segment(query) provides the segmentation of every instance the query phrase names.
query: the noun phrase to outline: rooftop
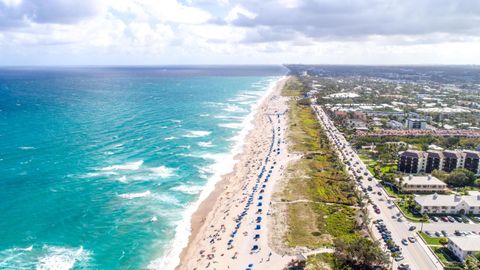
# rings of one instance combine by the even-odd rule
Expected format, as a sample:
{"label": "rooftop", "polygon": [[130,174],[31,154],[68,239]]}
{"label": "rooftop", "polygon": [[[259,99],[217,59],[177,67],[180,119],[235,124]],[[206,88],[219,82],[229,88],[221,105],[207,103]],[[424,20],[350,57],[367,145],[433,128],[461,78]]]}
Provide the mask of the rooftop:
{"label": "rooftop", "polygon": [[412,185],[442,185],[446,187],[447,185],[442,181],[435,177],[430,175],[420,176],[414,176],[410,175],[408,176],[403,177],[404,182],[403,180],[404,186],[405,184]]}
{"label": "rooftop", "polygon": [[423,206],[456,206],[463,202],[467,203],[469,206],[480,207],[480,193],[471,193],[472,195],[463,196],[457,195],[441,195],[434,193],[436,194],[424,195],[419,195],[414,198],[415,202]]}
{"label": "rooftop", "polygon": [[468,236],[455,236],[449,237],[449,241],[450,241],[459,247],[460,247],[461,250],[466,251],[480,251],[480,246],[479,244],[480,240],[480,236],[476,235],[470,235]]}

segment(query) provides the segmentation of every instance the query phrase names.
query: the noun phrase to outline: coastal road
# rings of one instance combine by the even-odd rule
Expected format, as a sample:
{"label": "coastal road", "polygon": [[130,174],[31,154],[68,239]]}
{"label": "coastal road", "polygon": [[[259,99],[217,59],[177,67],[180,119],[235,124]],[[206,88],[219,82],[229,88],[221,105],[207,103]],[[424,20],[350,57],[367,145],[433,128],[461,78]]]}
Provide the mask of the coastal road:
{"label": "coastal road", "polygon": [[[399,221],[397,216],[400,212],[398,208],[394,205],[390,201],[386,193],[373,176],[359,157],[320,106],[315,105],[312,99],[312,106],[320,123],[327,132],[329,139],[336,148],[340,157],[347,167],[349,172],[354,179],[358,176],[362,176],[361,180],[356,182],[359,189],[366,189],[370,187],[372,191],[366,192],[370,197],[373,203],[368,208],[370,217],[374,219],[383,219],[386,226],[392,233],[392,238],[397,245],[401,246],[401,251],[405,259],[400,262],[410,264],[411,269],[425,270],[444,269],[438,261],[428,249],[418,241],[415,243],[408,243],[408,245],[404,245],[400,242],[410,236],[415,236],[414,232],[409,231],[410,224],[404,221],[403,216]],[[373,235],[381,240],[381,237],[376,228],[371,223]],[[380,214],[376,214],[372,206],[373,204],[377,205],[380,210]],[[401,263],[393,262],[394,269]]]}

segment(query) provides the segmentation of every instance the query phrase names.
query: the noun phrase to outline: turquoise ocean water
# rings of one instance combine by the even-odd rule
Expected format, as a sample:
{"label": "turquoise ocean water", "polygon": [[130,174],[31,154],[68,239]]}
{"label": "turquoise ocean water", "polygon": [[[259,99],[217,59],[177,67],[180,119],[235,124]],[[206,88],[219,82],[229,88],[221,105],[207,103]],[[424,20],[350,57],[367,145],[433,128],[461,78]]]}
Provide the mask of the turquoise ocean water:
{"label": "turquoise ocean water", "polygon": [[200,67],[96,68],[0,68],[0,269],[144,269],[150,266],[160,269],[171,269],[178,262],[176,258],[187,240],[190,215],[201,197],[206,196],[221,173],[227,172],[232,166],[232,153],[239,150],[239,142],[246,133],[248,120],[255,106],[273,82],[287,72],[283,67]]}

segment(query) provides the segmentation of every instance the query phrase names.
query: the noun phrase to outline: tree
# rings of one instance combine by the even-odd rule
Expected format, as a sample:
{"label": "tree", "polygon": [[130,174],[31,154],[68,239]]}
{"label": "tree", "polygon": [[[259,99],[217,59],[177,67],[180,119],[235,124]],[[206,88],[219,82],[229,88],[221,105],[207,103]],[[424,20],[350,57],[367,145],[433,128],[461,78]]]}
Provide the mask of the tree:
{"label": "tree", "polygon": [[458,168],[460,169],[456,169],[449,174],[446,179],[446,183],[452,186],[457,187],[473,186],[474,182],[475,182],[476,178],[474,173],[468,170],[463,168]]}
{"label": "tree", "polygon": [[480,262],[473,256],[467,256],[465,260],[464,266],[463,269],[466,270],[480,270]]}
{"label": "tree", "polygon": [[344,265],[352,267],[354,269],[372,269],[376,267],[385,268],[389,263],[389,258],[381,249],[378,241],[374,242],[366,238],[360,237],[356,237],[348,240],[336,239],[335,242],[335,257],[338,262]]}
{"label": "tree", "polygon": [[448,238],[443,237],[439,239],[439,243],[442,245],[447,245],[448,243]]}

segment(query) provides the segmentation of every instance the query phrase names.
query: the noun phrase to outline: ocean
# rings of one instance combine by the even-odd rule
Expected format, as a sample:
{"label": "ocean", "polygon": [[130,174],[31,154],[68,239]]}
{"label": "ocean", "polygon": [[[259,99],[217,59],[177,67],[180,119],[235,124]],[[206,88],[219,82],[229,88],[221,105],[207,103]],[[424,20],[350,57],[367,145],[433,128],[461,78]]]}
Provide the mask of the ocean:
{"label": "ocean", "polygon": [[151,267],[158,269],[173,269],[178,262],[178,255],[187,241],[191,215],[201,199],[206,197],[222,174],[232,169],[234,154],[241,150],[241,141],[251,127],[249,122],[258,103],[275,81],[288,72],[280,66],[176,66],[172,67],[68,67],[0,68],[0,269],[145,269]]}

